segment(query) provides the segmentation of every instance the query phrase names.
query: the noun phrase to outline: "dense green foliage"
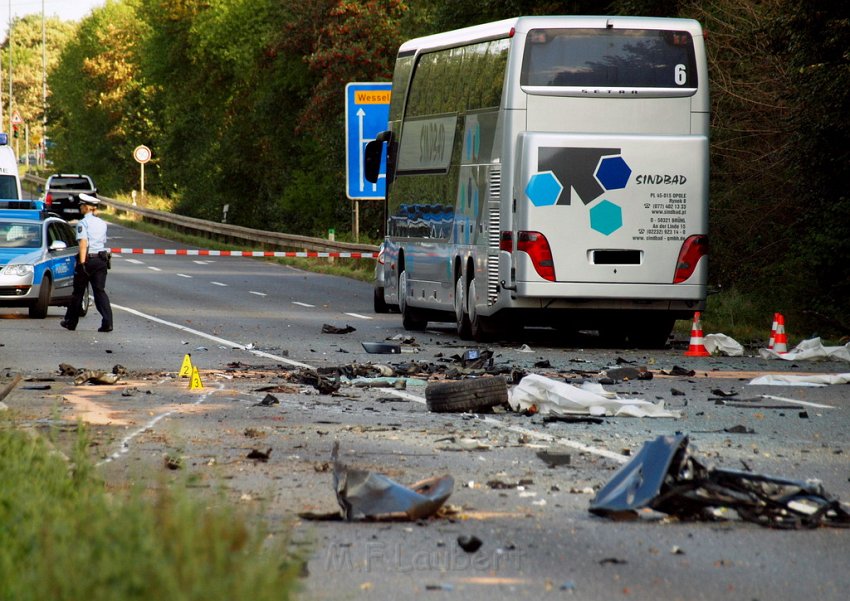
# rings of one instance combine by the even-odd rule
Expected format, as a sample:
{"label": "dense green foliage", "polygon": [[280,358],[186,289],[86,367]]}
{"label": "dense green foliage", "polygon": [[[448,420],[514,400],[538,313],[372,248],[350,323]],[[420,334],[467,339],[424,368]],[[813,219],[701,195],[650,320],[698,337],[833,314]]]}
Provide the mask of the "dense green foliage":
{"label": "dense green foliage", "polygon": [[297,564],[289,560],[283,539],[271,539],[263,529],[248,525],[247,517],[225,506],[209,508],[176,489],[160,491],[148,498],[140,492],[108,494],[86,456],[84,435],[77,440],[74,464],[68,462],[40,438],[7,429],[0,423],[0,560],[0,599],[20,601],[62,600],[77,601],[174,599],[206,601],[244,599],[259,601],[291,598],[297,577]]}
{"label": "dense green foliage", "polygon": [[[523,14],[637,14],[697,18],[706,28],[712,90],[711,283],[762,298],[767,314],[781,309],[803,327],[833,333],[850,331],[850,261],[850,208],[844,182],[849,181],[850,7],[838,0],[813,3],[802,0],[573,0],[311,0],[110,0],[83,21],[50,75],[51,107],[49,117],[57,147],[53,157],[59,167],[91,172],[107,191],[138,188],[138,168],[129,157],[133,146],[143,143],[153,148],[154,160],[146,172],[148,190],[174,198],[176,211],[217,220],[226,204],[230,223],[307,234],[324,234],[327,228],[349,229],[351,204],[344,196],[343,91],[346,81],[389,81],[398,44],[408,37]],[[380,229],[380,203],[361,203],[361,231],[373,235]]]}

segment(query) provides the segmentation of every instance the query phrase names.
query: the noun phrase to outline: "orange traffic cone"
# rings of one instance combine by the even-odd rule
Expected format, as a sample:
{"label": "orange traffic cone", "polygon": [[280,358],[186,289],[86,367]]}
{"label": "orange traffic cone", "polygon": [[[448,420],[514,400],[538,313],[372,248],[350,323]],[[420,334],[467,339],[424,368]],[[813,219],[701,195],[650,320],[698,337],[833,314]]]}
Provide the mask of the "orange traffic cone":
{"label": "orange traffic cone", "polygon": [[773,351],[778,354],[784,354],[788,352],[787,341],[787,336],[785,332],[785,322],[784,317],[780,312],[777,316],[777,324],[773,348]]}
{"label": "orange traffic cone", "polygon": [[700,312],[695,312],[693,320],[692,328],[689,346],[688,350],[684,354],[685,356],[700,357],[710,356],[710,354],[705,347],[702,328],[700,320]]}
{"label": "orange traffic cone", "polygon": [[774,348],[776,331],[777,330],[778,320],[779,313],[774,313],[770,336],[768,345],[767,349],[771,350]]}

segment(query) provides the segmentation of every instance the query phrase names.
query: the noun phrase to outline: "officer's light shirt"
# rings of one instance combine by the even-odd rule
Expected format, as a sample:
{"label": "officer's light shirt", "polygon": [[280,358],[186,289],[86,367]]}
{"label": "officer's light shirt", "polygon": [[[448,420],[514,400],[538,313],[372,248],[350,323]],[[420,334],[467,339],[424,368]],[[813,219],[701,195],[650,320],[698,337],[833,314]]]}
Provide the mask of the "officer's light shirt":
{"label": "officer's light shirt", "polygon": [[106,249],[107,235],[107,223],[98,217],[90,213],[77,223],[77,240],[86,239],[88,242],[88,254],[95,254]]}

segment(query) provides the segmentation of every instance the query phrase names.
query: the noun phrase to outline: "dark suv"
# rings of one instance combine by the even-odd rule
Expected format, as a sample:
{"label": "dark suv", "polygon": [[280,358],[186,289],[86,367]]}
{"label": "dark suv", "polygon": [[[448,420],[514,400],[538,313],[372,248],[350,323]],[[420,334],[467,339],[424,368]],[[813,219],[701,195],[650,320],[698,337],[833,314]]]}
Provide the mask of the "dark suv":
{"label": "dark suv", "polygon": [[44,200],[47,210],[67,220],[76,219],[81,217],[79,198],[79,193],[85,193],[96,196],[97,189],[89,176],[81,174],[66,174],[62,173],[49,176],[46,182],[44,193]]}

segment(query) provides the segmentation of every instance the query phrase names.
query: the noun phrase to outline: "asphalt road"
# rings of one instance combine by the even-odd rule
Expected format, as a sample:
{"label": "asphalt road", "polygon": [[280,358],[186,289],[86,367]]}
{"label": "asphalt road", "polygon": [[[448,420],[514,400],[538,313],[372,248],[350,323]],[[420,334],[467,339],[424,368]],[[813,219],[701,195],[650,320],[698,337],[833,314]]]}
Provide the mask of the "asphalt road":
{"label": "asphalt road", "polygon": [[[758,373],[850,372],[847,363],[769,361],[756,356],[686,358],[681,347],[656,352],[599,348],[592,337],[565,338],[547,330],[528,331],[518,338],[486,346],[459,342],[449,324],[419,333],[400,355],[368,355],[360,344],[405,334],[398,315],[373,315],[370,285],[249,259],[128,255],[114,258],[107,286],[115,311],[115,331],[100,335],[95,310],[71,333],[58,326],[63,310],[52,307],[46,320],[30,320],[22,310],[0,310],[0,384],[18,372],[30,378],[4,400],[23,426],[87,421],[95,433],[93,452],[103,474],[114,483],[143,482],[155,487],[163,475],[205,496],[220,492],[268,522],[276,536],[291,536],[293,549],[305,557],[304,597],[326,599],[491,598],[844,600],[850,583],[847,571],[850,531],[839,528],[784,532],[740,521],[684,522],[651,513],[636,521],[615,521],[590,515],[587,508],[596,491],[647,441],[676,432],[688,432],[695,456],[713,465],[799,479],[819,478],[828,492],[850,501],[850,387],[756,387],[747,383]],[[651,380],[621,380],[605,387],[622,396],[664,402],[679,418],[605,418],[599,423],[546,423],[542,417],[500,412],[489,416],[428,413],[423,394],[429,369],[461,369],[463,352],[493,350],[493,366],[576,382],[600,380],[601,371],[619,366],[645,367],[655,375]],[[337,512],[328,457],[336,440],[345,463],[387,475],[406,486],[426,477],[448,474],[456,480],[447,515],[418,523],[310,521],[298,514]],[[404,390],[343,385],[335,395],[323,394],[300,381],[301,368],[355,367],[380,363],[411,372]],[[130,372],[115,386],[76,385],[57,373],[59,363],[105,371],[122,364]],[[111,225],[111,247],[175,248],[175,244]],[[188,352],[204,387],[194,390],[178,374]],[[550,468],[537,454],[545,449],[569,457],[569,464]],[[484,543],[476,553],[465,553],[457,537],[473,535]],[[322,334],[323,324],[355,327],[348,335]],[[267,462],[246,458],[250,452],[272,449]],[[668,376],[675,366],[696,372],[691,376]],[[279,404],[257,405],[271,389]],[[785,398],[735,403],[764,394]],[[459,439],[478,448],[462,450]]]}

